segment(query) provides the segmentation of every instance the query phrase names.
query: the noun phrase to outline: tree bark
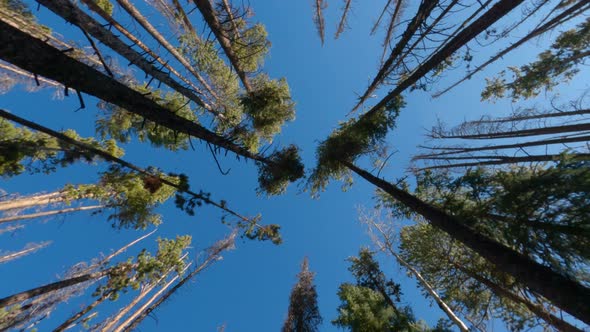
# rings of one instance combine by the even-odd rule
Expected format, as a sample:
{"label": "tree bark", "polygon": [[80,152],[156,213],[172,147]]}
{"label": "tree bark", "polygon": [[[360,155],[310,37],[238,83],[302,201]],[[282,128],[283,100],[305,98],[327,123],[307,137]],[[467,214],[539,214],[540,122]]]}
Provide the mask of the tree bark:
{"label": "tree bark", "polygon": [[[490,165],[512,164],[530,162],[556,161],[560,159],[562,155],[531,155],[527,156],[518,157],[502,156],[487,156],[447,157],[415,158],[415,160],[449,160],[466,159],[470,160],[475,159],[489,159],[484,161],[470,162],[441,165],[437,165],[419,168],[419,170],[436,169],[445,169],[459,167],[468,167]],[[569,157],[578,160],[585,160],[590,159],[590,154],[580,153]]]}
{"label": "tree bark", "polygon": [[70,23],[79,27],[122,56],[130,62],[136,65],[147,74],[162,82],[194,102],[216,116],[222,115],[215,110],[192,91],[173,79],[166,73],[157,68],[140,54],[127,45],[106,28],[101,25],[68,0],[38,0],[36,1],[63,18]]}
{"label": "tree bark", "polygon": [[172,130],[193,136],[249,159],[264,163],[269,163],[266,159],[249,151],[245,148],[235,144],[230,140],[220,136],[193,122],[179,116],[138,92],[90,67],[66,55],[62,52],[31,36],[5,23],[0,20],[0,42],[3,46],[0,50],[0,58],[16,65],[31,72],[50,78],[75,89],[116,105]]}
{"label": "tree bark", "polygon": [[55,282],[14,294],[4,298],[0,299],[0,308],[6,308],[11,305],[25,301],[37,296],[45,294],[75,285],[92,280],[96,280],[105,276],[109,273],[110,269],[87,274]]}
{"label": "tree bark", "polygon": [[497,269],[513,276],[517,280],[530,289],[546,298],[555,305],[588,324],[590,324],[590,307],[586,304],[590,296],[590,289],[563,275],[481,234],[466,226],[464,222],[452,216],[383,180],[357,167],[351,163],[342,161],[348,168],[369,182],[383,190],[394,198],[426,219],[435,227],[445,232],[477,253],[496,266]]}
{"label": "tree bark", "polygon": [[131,16],[154,38],[188,70],[203,86],[215,99],[219,98],[207,82],[194,68],[186,59],[183,55],[178,52],[149,22],[133,5],[133,4],[126,0],[117,0],[120,6]]}
{"label": "tree bark", "polygon": [[539,128],[505,131],[482,133],[475,134],[455,135],[436,134],[433,138],[442,139],[491,139],[512,138],[552,134],[576,132],[581,132],[590,130],[590,123],[582,123],[580,124],[553,126]]}
{"label": "tree bark", "polygon": [[21,209],[28,208],[36,206],[45,205],[62,202],[65,200],[66,193],[63,191],[58,191],[46,194],[41,194],[32,196],[22,197],[5,201],[0,201],[0,211],[4,211],[14,209]]}
{"label": "tree bark", "polygon": [[235,70],[243,85],[247,92],[252,92],[252,87],[250,84],[245,72],[241,68],[238,57],[234,52],[230,41],[225,34],[221,25],[221,24],[216,16],[210,0],[193,0],[199,10],[203,16],[205,21],[215,36]]}
{"label": "tree bark", "polygon": [[10,222],[21,220],[30,219],[49,216],[69,213],[74,212],[91,210],[103,208],[103,205],[95,205],[91,206],[83,206],[58,210],[51,211],[47,211],[36,213],[23,215],[19,215],[1,218],[0,219],[0,224]]}
{"label": "tree bark", "polygon": [[534,314],[550,325],[554,327],[559,331],[572,332],[583,332],[582,330],[574,326],[552,314],[548,312],[542,305],[536,304],[510,291],[488,279],[477,274],[463,267],[456,263],[452,262],[453,265],[471,278],[479,282],[489,288],[497,296],[506,298],[516,303],[519,303],[523,305]]}

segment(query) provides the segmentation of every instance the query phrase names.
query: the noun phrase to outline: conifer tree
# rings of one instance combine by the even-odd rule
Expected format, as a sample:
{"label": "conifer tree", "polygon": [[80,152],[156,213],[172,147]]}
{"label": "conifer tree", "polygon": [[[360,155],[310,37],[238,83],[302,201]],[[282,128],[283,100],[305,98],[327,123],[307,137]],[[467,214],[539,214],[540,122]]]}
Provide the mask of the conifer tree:
{"label": "conifer tree", "polygon": [[319,312],[317,301],[317,292],[314,283],[314,273],[309,270],[308,258],[305,257],[301,266],[301,270],[297,276],[298,280],[292,289],[290,297],[288,313],[281,331],[286,332],[312,332],[319,331],[319,326],[322,322],[322,318]]}

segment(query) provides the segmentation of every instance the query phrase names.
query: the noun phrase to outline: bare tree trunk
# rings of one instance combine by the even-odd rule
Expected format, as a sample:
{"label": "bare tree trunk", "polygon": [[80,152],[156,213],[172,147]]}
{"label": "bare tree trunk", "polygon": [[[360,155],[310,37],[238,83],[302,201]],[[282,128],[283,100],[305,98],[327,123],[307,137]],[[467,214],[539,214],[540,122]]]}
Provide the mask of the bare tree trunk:
{"label": "bare tree trunk", "polygon": [[75,326],[75,322],[107,299],[108,299],[111,294],[109,293],[105,293],[98,298],[92,303],[80,311],[73,315],[63,323],[59,326],[52,331],[54,332],[60,332],[66,330]]}
{"label": "bare tree trunk", "polygon": [[506,289],[490,280],[479,275],[463,267],[456,263],[450,262],[462,272],[470,277],[486,286],[494,293],[498,296],[509,299],[515,303],[519,303],[523,305],[534,314],[550,325],[557,329],[558,331],[573,332],[583,332],[582,330],[576,327],[548,312],[542,305],[533,303],[529,300],[522,297]]}
{"label": "bare tree trunk", "polygon": [[467,332],[470,330],[465,323],[460,319],[438,294],[434,288],[424,279],[420,273],[393,250],[393,244],[388,234],[374,221],[367,220],[368,227],[375,227],[380,233],[385,242],[381,245],[377,244],[381,250],[389,252],[394,258],[412,274],[415,276],[418,281],[431,297],[432,297],[439,307],[447,316],[458,327],[460,331]]}
{"label": "bare tree trunk", "polygon": [[70,23],[79,27],[122,56],[130,62],[136,65],[147,74],[157,79],[183,95],[216,116],[224,117],[204,101],[192,91],[173,79],[166,73],[157,68],[140,54],[132,49],[106,28],[101,25],[68,0],[36,0],[41,4],[63,18]]}
{"label": "bare tree trunk", "polygon": [[347,16],[351,6],[352,0],[344,0],[345,4],[341,18],[338,25],[336,33],[334,38],[337,39],[340,35],[345,30],[347,23]]}
{"label": "bare tree trunk", "polygon": [[202,94],[202,91],[189,80],[178,72],[177,70],[166,61],[156,54],[148,47],[120,24],[115,20],[107,13],[103,10],[92,0],[80,0],[84,3],[93,11],[113,26],[136,45],[138,46],[155,60],[172,73],[197,92]]}
{"label": "bare tree trunk", "polygon": [[23,215],[19,215],[8,217],[0,218],[0,224],[10,222],[21,220],[30,219],[49,216],[69,213],[74,212],[92,210],[96,209],[100,209],[104,207],[103,205],[94,205],[92,206],[83,206],[72,208],[60,209],[62,210],[47,211],[36,213]]}
{"label": "bare tree trunk", "polygon": [[221,24],[216,16],[210,0],[193,0],[199,10],[203,16],[207,24],[215,36],[235,70],[243,85],[247,92],[252,92],[252,87],[245,72],[241,68],[238,57],[234,52],[230,41],[225,34],[221,25]]}
{"label": "bare tree trunk", "polygon": [[171,54],[193,75],[194,75],[204,88],[217,100],[219,98],[207,82],[194,68],[183,55],[179,53],[149,22],[133,5],[133,4],[126,0],[116,0],[126,12],[131,16],[154,38]]}
{"label": "bare tree trunk", "polygon": [[[395,60],[400,56],[411,39],[422,24],[429,16],[432,11],[437,5],[439,1],[437,0],[422,0],[416,14],[411,20],[396,45],[391,52],[387,60],[384,62],[379,71],[367,89],[359,99],[359,100],[351,112],[356,111],[377,88],[385,79]],[[390,23],[390,27],[388,30],[388,34],[390,34],[393,27]],[[387,43],[383,46],[387,49]],[[392,16],[392,20],[396,19]],[[392,21],[393,25],[396,21]]]}
{"label": "bare tree trunk", "polygon": [[28,300],[34,297],[52,292],[72,286],[85,282],[99,279],[105,276],[109,273],[110,269],[87,274],[62,280],[31,289],[0,299],[0,308],[7,308],[8,306]]}
{"label": "bare tree trunk", "polygon": [[16,252],[5,254],[2,256],[0,256],[0,263],[4,263],[21,257],[27,255],[44,248],[51,244],[51,241],[46,241],[44,242],[39,243],[35,243],[32,245],[27,245],[28,248]]}
{"label": "bare tree trunk", "polygon": [[590,289],[563,275],[481,234],[466,226],[464,222],[452,216],[383,180],[357,167],[351,163],[343,161],[342,163],[351,170],[369,182],[381,189],[406,206],[429,221],[433,226],[445,232],[477,253],[496,266],[497,269],[511,275],[528,288],[546,298],[555,305],[588,324],[590,324],[590,308],[587,304],[587,300],[590,296]]}
{"label": "bare tree trunk", "polygon": [[450,139],[491,139],[512,138],[533,136],[554,134],[576,132],[581,132],[590,130],[590,123],[583,123],[581,124],[565,125],[544,127],[540,128],[527,129],[507,131],[491,132],[487,132],[475,134],[455,135],[446,135],[443,133],[436,134],[433,138]]}
{"label": "bare tree trunk", "polygon": [[46,205],[63,202],[66,197],[66,192],[62,191],[57,191],[52,193],[21,197],[5,201],[0,201],[0,211],[4,211],[14,209],[21,209],[44,205]]}
{"label": "bare tree trunk", "polygon": [[[232,248],[234,243],[235,233],[232,233],[230,236],[218,242],[208,249],[208,256],[203,263],[202,263],[189,274],[183,278],[172,288],[163,295],[159,297],[155,303],[151,304],[156,298],[156,296],[152,297],[143,307],[134,314],[133,320],[125,324],[129,324],[124,329],[125,332],[131,331],[137,327],[149,314],[155,310],[165,301],[189,281],[213,263],[217,261],[220,256],[221,252]],[[157,295],[165,290],[170,285],[166,285]]]}
{"label": "bare tree trunk", "polygon": [[[0,21],[0,42],[3,46],[0,50],[1,58],[22,68],[57,81],[80,92],[84,92],[116,105],[172,130],[193,136],[249,159],[268,164],[268,160],[257,154],[253,153],[241,146],[234,144],[231,140],[218,135],[210,131],[198,124],[181,117],[138,92],[86,65],[66,55],[62,52],[31,36]],[[46,63],[53,63],[47,67]]]}
{"label": "bare tree trunk", "polygon": [[518,149],[526,147],[539,146],[545,145],[560,144],[590,141],[590,136],[575,136],[571,137],[567,136],[560,137],[540,140],[520,143],[487,146],[466,148],[442,147],[432,147],[420,146],[421,148],[425,148],[433,150],[446,150],[446,151],[437,153],[418,155],[413,159],[426,159],[426,158],[443,156],[482,151],[509,149]]}
{"label": "bare tree trunk", "polygon": [[[423,167],[417,170],[438,169],[445,169],[461,167],[468,167],[492,165],[512,164],[521,163],[532,162],[555,161],[560,160],[561,155],[529,155],[521,157],[499,156],[477,156],[455,157],[442,157],[420,158],[416,158],[416,160],[447,160],[468,159],[466,160],[489,159],[484,161],[457,163],[453,163]],[[584,153],[569,155],[569,157],[578,160],[585,160],[590,159],[590,154]]]}

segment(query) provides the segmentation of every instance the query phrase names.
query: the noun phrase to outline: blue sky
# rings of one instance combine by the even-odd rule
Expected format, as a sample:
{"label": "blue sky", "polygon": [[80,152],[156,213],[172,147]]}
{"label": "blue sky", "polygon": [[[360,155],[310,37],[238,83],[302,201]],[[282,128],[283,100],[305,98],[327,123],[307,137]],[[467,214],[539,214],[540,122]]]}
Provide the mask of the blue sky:
{"label": "blue sky", "polygon": [[[157,320],[145,319],[141,331],[174,331],[178,330],[213,331],[224,323],[227,331],[278,331],[287,312],[289,294],[304,255],[309,258],[311,270],[315,272],[320,310],[325,320],[321,331],[337,331],[329,322],[336,317],[338,284],[351,280],[345,259],[358,253],[359,247],[371,244],[358,220],[357,207],[372,207],[373,187],[359,180],[346,193],[340,190],[341,183],[332,183],[319,199],[313,199],[303,189],[304,183],[290,186],[286,195],[269,198],[256,196],[256,167],[250,162],[238,162],[232,157],[220,158],[221,167],[232,170],[226,177],[220,174],[205,145],[195,144],[196,150],[175,153],[133,142],[125,146],[125,159],[141,166],[156,166],[166,171],[188,174],[193,188],[211,192],[213,198],[227,200],[231,208],[245,215],[263,214],[263,222],[281,224],[284,242],[281,246],[245,240],[238,241],[236,250],[230,252],[157,311]],[[371,27],[385,1],[355,2],[349,21],[351,27],[337,40],[332,39],[340,12],[340,1],[331,0],[326,13],[326,44],[322,47],[312,22],[312,1],[250,0],[256,19],[266,25],[273,46],[263,69],[275,78],[286,77],[297,105],[297,119],[286,126],[275,142],[279,145],[295,143],[302,149],[302,156],[308,172],[315,163],[315,147],[343,120],[376,71],[381,53],[382,34],[368,36]],[[35,254],[0,266],[0,294],[9,294],[53,281],[70,266],[115,249],[144,233],[128,230],[113,230],[103,216],[80,213],[41,222],[23,222],[27,227],[12,235],[2,234],[2,250],[15,250],[30,242],[53,240],[53,245]],[[483,79],[510,65],[518,65],[544,49],[549,40],[542,39],[505,58],[501,65],[490,66],[489,70],[439,99],[432,99],[428,93],[415,91],[407,95],[407,106],[400,117],[397,128],[387,140],[398,151],[381,174],[388,178],[402,177],[417,146],[424,141],[423,133],[434,124],[437,118],[452,123],[486,114],[500,115],[508,113],[514,105],[504,99],[495,103],[480,103],[479,94],[485,83]],[[0,107],[54,129],[75,128],[83,137],[92,135],[97,112],[95,99],[85,96],[87,109],[76,112],[78,102],[76,96],[58,100],[52,98],[52,91],[44,90],[31,94],[20,87],[0,97]],[[192,234],[194,253],[229,233],[227,226],[221,225],[219,212],[209,207],[201,208],[193,218],[167,204],[159,208],[166,222],[158,229],[157,236],[172,237],[178,234]],[[57,189],[65,184],[91,182],[105,165],[90,166],[82,164],[69,167],[50,175],[23,175],[0,183],[0,189],[13,193],[29,194]],[[380,258],[384,272],[402,284],[403,302],[412,306],[417,316],[433,325],[443,314],[436,306],[432,307],[393,261]],[[87,295],[70,301],[39,326],[41,331],[54,326],[90,300]],[[70,39],[83,41],[82,36],[42,7],[38,13],[42,22]],[[99,310],[102,320],[132,297],[124,296],[114,305],[106,305]],[[577,80],[562,95],[577,95],[589,85]],[[441,83],[450,82],[464,71],[460,70],[448,75]],[[153,250],[155,236],[141,243]],[[476,59],[487,59],[488,52],[476,54]],[[159,18],[155,18],[162,31],[167,27]],[[386,94],[382,88],[376,94],[380,98]],[[193,20],[201,20],[196,11],[192,16]],[[133,1],[139,6],[144,7],[144,1]],[[137,68],[138,77],[144,77]]]}

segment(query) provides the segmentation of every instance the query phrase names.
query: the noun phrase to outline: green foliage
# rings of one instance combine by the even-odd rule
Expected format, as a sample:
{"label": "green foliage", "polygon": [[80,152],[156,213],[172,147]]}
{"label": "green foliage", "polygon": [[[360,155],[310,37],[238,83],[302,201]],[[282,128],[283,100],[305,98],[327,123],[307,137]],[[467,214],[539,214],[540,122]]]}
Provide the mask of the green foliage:
{"label": "green foliage", "polygon": [[516,294],[528,293],[518,285],[513,278],[505,274],[496,272],[495,268],[484,259],[458,242],[453,240],[445,233],[436,229],[425,223],[419,223],[413,226],[404,227],[401,233],[400,256],[418,270],[431,286],[437,289],[445,302],[465,316],[472,317],[471,322],[481,322],[479,327],[485,329],[485,320],[498,319],[503,320],[511,331],[522,331],[541,325],[543,323],[525,307],[510,300],[497,295],[488,287],[469,276],[466,272],[485,278]]}
{"label": "green foliage", "polygon": [[112,3],[108,0],[94,0],[95,3],[104,11],[108,14],[112,16],[114,7]]}
{"label": "green foliage", "polygon": [[[91,152],[79,148],[42,133],[34,132],[22,127],[17,127],[5,120],[0,120],[0,175],[4,177],[11,177],[25,172],[34,173],[40,172],[49,173],[54,172],[59,167],[65,167],[79,161],[94,162],[98,157]],[[93,138],[82,138],[72,130],[65,130],[64,135],[106,152],[114,156],[119,157],[123,155],[123,150],[118,147],[114,140],[108,140],[98,141]]]}
{"label": "green foliage", "polygon": [[297,180],[304,176],[304,166],[298,153],[298,149],[295,145],[291,145],[281,150],[276,151],[267,157],[268,163],[257,162],[259,176],[258,177],[259,186],[258,190],[258,194],[277,195],[284,193],[288,184]]}
{"label": "green foliage", "polygon": [[[161,182],[158,177],[153,177],[142,175],[113,166],[107,171],[103,173],[98,184],[89,185],[67,186],[65,190],[69,200],[85,198],[97,200],[108,209],[114,211],[108,216],[108,220],[113,222],[113,227],[120,228],[144,229],[151,225],[159,225],[162,221],[160,215],[154,212],[155,208],[169,199],[174,194],[176,189]],[[176,178],[170,177],[169,181],[176,182]],[[154,171],[155,174],[161,175]]]}
{"label": "green foliage", "polygon": [[[98,134],[103,138],[110,137],[119,142],[126,143],[130,141],[132,136],[137,136],[140,142],[149,142],[154,146],[159,147],[163,147],[172,151],[188,149],[190,137],[184,133],[180,133],[147,120],[139,115],[129,112],[124,109],[112,104],[100,102],[99,107],[105,112],[96,122],[96,129]],[[150,96],[162,106],[179,116],[194,122],[196,122],[197,118],[189,106],[188,102],[183,96],[176,92],[164,93],[159,90],[152,91],[140,85],[134,85],[135,89]]]}
{"label": "green foliage", "polygon": [[[245,28],[246,25],[244,20],[238,18],[235,22],[241,31],[240,35],[234,38],[232,45],[234,52],[239,60],[240,69],[246,72],[256,72],[263,63],[265,57],[269,50],[271,44],[267,39],[268,34],[264,25],[258,23],[248,28]],[[240,27],[244,27],[241,30]]]}
{"label": "green foliage", "polygon": [[507,82],[504,70],[498,78],[486,79],[487,85],[482,94],[482,100],[501,98],[509,93],[514,102],[520,98],[526,99],[538,96],[542,89],[549,91],[559,84],[570,80],[580,71],[577,67],[585,63],[585,58],[590,55],[590,18],[576,28],[561,33],[549,50],[543,52],[538,56],[538,60],[530,64],[519,67],[509,67],[513,77],[512,82]]}
{"label": "green foliage", "polygon": [[370,114],[360,117],[357,122],[353,119],[343,123],[324,141],[320,143],[316,153],[317,164],[310,177],[308,185],[312,193],[317,193],[324,190],[332,178],[339,180],[346,179],[351,182],[350,172],[342,163],[342,161],[353,162],[361,155],[375,151],[377,147],[383,145],[388,130],[395,128],[397,116],[405,104],[402,98],[398,97],[392,101],[384,108]]}
{"label": "green foliage", "polygon": [[36,22],[36,19],[29,8],[28,5],[21,0],[0,0],[0,9],[9,11],[17,14],[23,18],[30,22]]}
{"label": "green foliage", "polygon": [[242,99],[245,113],[249,115],[252,121],[252,126],[258,135],[270,142],[275,134],[280,133],[282,125],[287,121],[291,121],[295,119],[295,103],[292,101],[288,85],[285,79],[276,80],[272,80],[265,74],[261,74],[252,80],[253,91],[244,95]]}
{"label": "green foliage", "polygon": [[186,264],[182,258],[183,252],[191,243],[191,237],[187,235],[183,236],[177,236],[175,240],[163,239],[158,239],[158,250],[157,255],[153,256],[145,250],[141,251],[136,258],[134,263],[132,259],[119,263],[112,267],[108,268],[108,278],[107,283],[98,287],[92,296],[99,296],[102,294],[110,294],[109,298],[114,301],[118,299],[120,293],[126,293],[130,289],[137,290],[143,285],[156,282],[162,278],[172,270],[180,275]]}
{"label": "green foliage", "polygon": [[306,257],[302,264],[300,273],[297,276],[298,280],[292,289],[290,296],[289,307],[287,317],[281,330],[283,332],[316,332],[323,319],[320,314],[317,299],[317,292],[314,283],[314,273],[309,271],[308,260]]}

